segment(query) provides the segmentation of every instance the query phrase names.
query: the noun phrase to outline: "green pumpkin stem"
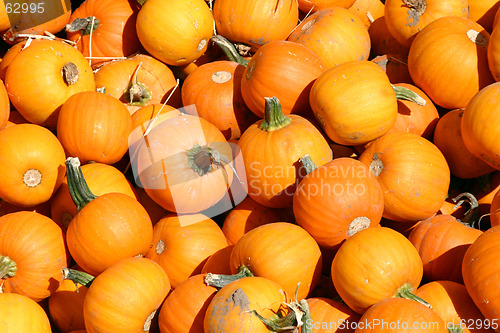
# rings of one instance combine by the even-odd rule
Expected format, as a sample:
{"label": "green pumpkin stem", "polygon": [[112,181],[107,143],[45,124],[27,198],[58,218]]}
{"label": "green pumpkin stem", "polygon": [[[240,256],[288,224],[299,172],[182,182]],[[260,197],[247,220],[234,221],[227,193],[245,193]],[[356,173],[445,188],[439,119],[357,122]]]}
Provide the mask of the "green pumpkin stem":
{"label": "green pumpkin stem", "polygon": [[152,93],[150,89],[142,83],[138,82],[138,73],[143,63],[139,63],[132,76],[131,80],[128,85],[128,86],[124,92],[124,96],[125,100],[129,105],[134,106],[145,106],[152,98]]}
{"label": "green pumpkin stem", "polygon": [[463,333],[463,329],[458,325],[452,325],[447,327],[449,333]]}
{"label": "green pumpkin stem", "polygon": [[66,31],[69,32],[75,32],[80,31],[81,36],[82,35],[88,35],[92,33],[98,28],[100,22],[99,21],[96,17],[90,16],[91,17],[83,18],[77,18],[70,23],[71,24],[66,25]]}
{"label": "green pumpkin stem", "polygon": [[285,304],[291,309],[285,316],[276,315],[268,319],[263,317],[256,311],[252,309],[252,313],[256,316],[273,332],[298,332],[299,327],[302,333],[312,333],[312,328],[310,324],[311,318],[309,307],[307,301],[304,299],[299,302],[294,301],[289,304]]}
{"label": "green pumpkin stem", "polygon": [[452,199],[453,202],[457,204],[454,207],[455,210],[465,202],[467,202],[471,207],[464,213],[464,217],[460,219],[460,222],[470,227],[475,227],[476,222],[478,222],[479,218],[479,205],[477,200],[474,195],[468,192],[463,192],[465,193],[461,193]]}
{"label": "green pumpkin stem", "polygon": [[212,37],[212,41],[221,48],[227,57],[230,61],[233,61],[241,65],[246,67],[247,66],[249,61],[240,55],[237,50],[235,46],[229,40],[222,36],[217,34]]}
{"label": "green pumpkin stem", "polygon": [[307,174],[308,174],[315,170],[317,167],[314,162],[308,154],[305,155],[299,159],[299,161]]}
{"label": "green pumpkin stem", "polygon": [[17,271],[17,267],[16,262],[7,256],[4,256],[0,255],[0,280],[3,279],[16,276]]}
{"label": "green pumpkin stem", "polygon": [[280,129],[288,125],[292,122],[291,118],[284,115],[282,109],[279,99],[275,97],[265,97],[265,104],[264,119],[259,126],[259,129],[263,130],[268,132]]}
{"label": "green pumpkin stem", "polygon": [[406,284],[399,288],[394,295],[394,297],[404,298],[412,300],[420,303],[432,309],[432,306],[427,302],[413,293],[413,287],[408,283],[406,283]]}
{"label": "green pumpkin stem", "polygon": [[253,277],[253,274],[246,266],[242,265],[237,273],[232,275],[216,274],[208,273],[205,277],[205,285],[212,286],[217,288],[221,288],[230,283],[239,279],[247,277]]}
{"label": "green pumpkin stem", "polygon": [[72,269],[65,268],[64,267],[62,271],[63,273],[63,277],[64,279],[73,281],[76,285],[80,284],[81,285],[88,288],[92,283],[95,277],[85,272]]}
{"label": "green pumpkin stem", "polygon": [[79,212],[84,206],[97,197],[97,196],[92,193],[85,180],[83,175],[78,157],[70,157],[66,159],[66,167],[68,186],[71,197],[76,206]]}
{"label": "green pumpkin stem", "polygon": [[392,85],[393,88],[396,95],[396,99],[399,100],[405,100],[410,101],[422,106],[426,105],[426,100],[420,96],[415,92],[405,87],[398,86]]}

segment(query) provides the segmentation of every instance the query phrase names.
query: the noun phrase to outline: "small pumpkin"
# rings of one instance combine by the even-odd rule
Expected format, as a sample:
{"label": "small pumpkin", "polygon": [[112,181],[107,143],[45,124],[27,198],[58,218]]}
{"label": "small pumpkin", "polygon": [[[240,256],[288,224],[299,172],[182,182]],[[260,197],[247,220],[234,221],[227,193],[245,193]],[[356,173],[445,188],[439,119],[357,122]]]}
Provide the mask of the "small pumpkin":
{"label": "small pumpkin", "polygon": [[493,29],[494,25],[494,21],[495,15],[500,7],[500,3],[495,0],[467,0],[470,8],[469,18],[475,21],[485,28],[485,30],[491,33]]}
{"label": "small pumpkin", "polygon": [[409,73],[407,61],[406,57],[394,54],[382,54],[372,58],[371,61],[376,63],[378,65],[384,70],[392,84],[398,84],[402,83],[405,84],[412,84],[413,82]]}
{"label": "small pumpkin", "polygon": [[404,46],[399,43],[390,33],[386,23],[385,15],[374,20],[370,25],[368,29],[371,41],[370,58],[373,59],[374,57],[386,54],[392,54],[402,58],[407,58],[409,51],[409,47]]}
{"label": "small pumpkin", "polygon": [[65,174],[65,152],[60,142],[54,134],[46,128],[36,124],[26,123],[6,128],[0,131],[0,154],[3,158],[0,162],[0,173],[4,176],[0,177],[0,198],[14,205],[31,207],[48,201],[58,189],[62,182]]}
{"label": "small pumpkin", "polygon": [[77,50],[71,46],[59,40],[44,40],[32,44],[17,54],[7,67],[4,82],[13,107],[25,118],[30,122],[55,129],[57,124],[58,113],[61,106],[70,96],[78,92],[95,90],[94,75],[90,66],[84,56]]}
{"label": "small pumpkin", "polygon": [[12,293],[0,293],[0,315],[2,319],[2,330],[7,333],[14,332],[50,333],[52,332],[49,318],[41,305],[26,296]]}
{"label": "small pumpkin", "polygon": [[360,318],[360,315],[356,313],[346,305],[338,301],[323,297],[311,297],[306,299],[309,309],[311,318],[311,322],[303,323],[312,329],[312,332],[319,333],[338,332],[353,333],[357,325],[356,325]]}
{"label": "small pumpkin", "polygon": [[353,4],[347,9],[356,14],[363,22],[368,29],[373,21],[381,17],[383,17],[384,13],[384,3],[379,0],[355,0]]}

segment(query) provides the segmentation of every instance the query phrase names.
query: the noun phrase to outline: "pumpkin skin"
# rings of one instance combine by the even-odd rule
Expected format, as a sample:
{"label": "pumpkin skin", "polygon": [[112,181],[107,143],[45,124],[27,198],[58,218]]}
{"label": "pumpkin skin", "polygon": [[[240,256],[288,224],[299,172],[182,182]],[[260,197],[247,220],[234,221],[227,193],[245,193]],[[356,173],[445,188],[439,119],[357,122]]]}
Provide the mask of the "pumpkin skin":
{"label": "pumpkin skin", "polygon": [[500,81],[500,58],[498,54],[500,46],[500,29],[493,29],[498,25],[496,22],[491,33],[489,42],[488,46],[487,55],[488,65],[493,77],[496,81]]}
{"label": "pumpkin skin", "polygon": [[257,317],[249,310],[255,310],[265,318],[269,318],[276,314],[284,311],[282,307],[284,302],[287,302],[288,298],[280,285],[273,281],[262,277],[246,277],[230,283],[220,289],[215,295],[211,301],[207,309],[204,320],[204,333],[226,332],[257,333],[269,333],[269,328]]}
{"label": "pumpkin skin", "polygon": [[470,11],[468,18],[475,21],[485,28],[490,34],[493,31],[495,15],[500,7],[500,3],[495,0],[468,0]]}
{"label": "pumpkin skin", "polygon": [[387,134],[370,144],[359,156],[359,161],[367,165],[376,176],[384,193],[384,210],[383,217],[392,220],[403,222],[413,222],[429,218],[439,210],[446,199],[450,182],[450,171],[445,158],[439,149],[431,142],[413,133],[394,132]]}
{"label": "pumpkin skin", "polygon": [[0,171],[3,176],[0,180],[0,198],[14,205],[26,207],[31,207],[48,201],[57,190],[61,184],[65,174],[65,153],[63,147],[54,134],[42,126],[34,124],[20,124],[0,130],[0,155],[2,159],[0,163]]}
{"label": "pumpkin skin", "polygon": [[419,287],[414,293],[416,295],[427,301],[431,305],[433,309],[444,321],[447,325],[460,327],[464,333],[477,332],[491,333],[494,330],[489,329],[493,323],[487,323],[479,310],[475,305],[469,295],[464,285],[453,281],[442,280],[444,281],[431,281]]}
{"label": "pumpkin skin", "polygon": [[308,120],[298,115],[292,114],[284,117],[279,107],[279,102],[269,99],[266,119],[261,120],[250,126],[242,135],[238,141],[245,167],[248,185],[248,195],[262,205],[273,208],[280,208],[291,207],[294,193],[301,176],[299,172],[298,160],[305,155],[308,154],[316,165],[323,165],[332,159],[332,153],[328,143],[321,132]]}
{"label": "pumpkin skin", "polygon": [[241,93],[244,101],[248,108],[260,118],[264,118],[265,102],[265,97],[274,96],[279,99],[284,114],[287,115],[291,113],[305,115],[310,112],[309,99],[309,94],[312,84],[317,77],[324,72],[324,66],[322,60],[309,48],[299,43],[288,41],[272,41],[262,46],[251,58],[243,73],[241,81]]}
{"label": "pumpkin skin", "polygon": [[43,333],[51,333],[52,331],[49,319],[43,308],[37,303],[31,299],[23,295],[12,293],[0,293],[0,316],[2,319],[2,331],[6,333],[22,332]]}
{"label": "pumpkin skin", "polygon": [[224,168],[219,165],[207,169],[205,164],[201,165],[200,160],[204,163],[212,165],[202,154],[211,155],[212,148],[232,162],[232,150],[219,129],[204,119],[196,116],[182,114],[177,117],[166,119],[154,127],[145,138],[138,147],[138,155],[136,175],[150,197],[156,202],[169,211],[179,213],[197,213],[213,206],[227,194],[227,189],[233,178],[233,172],[229,164],[222,163]]}
{"label": "pumpkin skin", "polygon": [[[500,110],[494,102],[500,88],[500,83],[494,83],[482,89],[477,95],[475,95],[465,109],[463,115],[461,123],[461,131],[464,144],[467,149],[474,155],[478,157],[498,171],[500,168],[500,146],[495,139],[500,119],[497,115]],[[484,124],[488,124],[488,131],[484,131]]]}
{"label": "pumpkin skin", "polygon": [[387,26],[392,36],[401,44],[409,48],[417,34],[433,21],[443,17],[458,17],[467,18],[469,14],[468,0],[422,0],[424,1],[414,0],[409,1],[401,0],[386,0],[384,15]]}
{"label": "pumpkin skin", "polygon": [[360,230],[369,227],[377,227],[380,222],[384,208],[384,195],[379,183],[368,167],[356,159],[346,157],[344,158],[337,158],[317,168],[305,176],[299,184],[294,194],[292,206],[297,223],[309,232],[321,247],[331,249],[339,247],[343,241]]}
{"label": "pumpkin skin", "polygon": [[[484,232],[469,248],[465,254],[462,267],[462,272],[465,286],[470,296],[483,315],[485,319],[490,321],[490,323],[495,323],[498,319],[498,314],[500,310],[500,293],[497,282],[500,277],[499,274],[498,265],[500,258],[498,248],[500,241],[500,226],[495,226]],[[493,327],[496,332],[500,331],[499,327]]]}
{"label": "pumpkin skin", "polygon": [[358,232],[346,240],[336,253],[331,266],[331,277],[336,290],[344,302],[357,313],[362,314],[371,306],[384,299],[394,297],[400,288],[405,287],[412,291],[418,287],[423,275],[422,261],[417,251],[411,242],[404,236],[395,230],[385,227],[368,228]]}
{"label": "pumpkin skin", "polygon": [[497,192],[494,196],[491,202],[490,211],[490,220],[491,226],[495,226],[500,225],[500,194]]}
{"label": "pumpkin skin", "polygon": [[33,123],[55,129],[57,124],[58,113],[61,106],[70,96],[78,92],[95,90],[94,75],[90,66],[85,58],[78,50],[63,42],[55,40],[45,40],[32,44],[14,57],[9,65],[5,74],[5,85],[13,107],[20,112],[23,117]]}
{"label": "pumpkin skin", "polygon": [[150,121],[152,126],[159,123],[163,120],[180,115],[180,110],[170,105],[166,104],[151,104],[140,108],[133,112],[131,116],[132,120],[132,127],[134,131],[137,127],[141,127],[141,136],[145,133],[150,125]]}
{"label": "pumpkin skin", "polygon": [[0,79],[0,129],[4,128],[7,124],[9,120],[10,114],[10,102],[8,94],[4,84]]}
{"label": "pumpkin skin", "polygon": [[380,301],[368,309],[361,317],[356,328],[355,333],[363,333],[367,332],[374,333],[391,332],[404,333],[408,332],[417,333],[447,333],[448,330],[444,321],[438,314],[428,307],[412,300],[401,298],[389,298]]}
{"label": "pumpkin skin", "polygon": [[6,6],[0,6],[0,31],[4,31],[11,27],[10,21],[6,10],[5,7]]}
{"label": "pumpkin skin", "polygon": [[294,295],[297,289],[297,283],[301,282],[297,294],[297,299],[306,298],[318,284],[322,268],[322,254],[316,241],[302,227],[286,222],[276,222],[257,227],[246,233],[234,246],[230,259],[232,272],[236,274],[242,265],[246,266],[254,275],[264,277],[277,282],[282,286],[288,295]]}
{"label": "pumpkin skin", "polygon": [[[98,196],[110,192],[117,192],[126,194],[133,198],[138,198],[132,185],[120,170],[113,166],[101,163],[90,163],[81,166],[82,173],[92,193]],[[72,219],[77,213],[77,208],[71,197],[68,186],[67,178],[65,177],[60,187],[50,201],[50,207],[51,217],[65,232]]]}
{"label": "pumpkin skin", "polygon": [[230,263],[230,259],[232,251],[235,245],[229,245],[214,253],[208,257],[203,266],[200,273],[207,273],[228,275],[232,274]]}
{"label": "pumpkin skin", "polygon": [[216,126],[224,135],[227,140],[238,139],[241,135],[248,127],[259,119],[249,110],[244,101],[241,92],[241,83],[243,74],[245,67],[233,61],[220,60],[201,65],[186,77],[181,88],[182,101],[184,106],[194,105],[196,108],[186,108],[187,113],[201,117],[207,120]]}
{"label": "pumpkin skin", "polygon": [[408,68],[414,83],[424,91],[435,104],[447,109],[464,108],[473,96],[479,92],[482,88],[494,82],[493,77],[488,67],[487,52],[488,43],[490,36],[480,25],[470,19],[458,17],[447,17],[438,19],[427,26],[415,37],[408,55]]}
{"label": "pumpkin skin", "polygon": [[315,12],[327,8],[336,7],[349,8],[350,6],[354,6],[355,0],[299,0],[298,2],[300,10],[304,13]]}
{"label": "pumpkin skin", "polygon": [[199,58],[207,49],[210,39],[213,34],[214,19],[211,11],[207,3],[202,0],[178,0],[165,2],[161,0],[155,0],[146,3],[142,6],[137,16],[136,25],[137,34],[142,45],[150,55],[169,65],[176,66],[187,64]]}
{"label": "pumpkin skin", "polygon": [[355,325],[360,318],[360,315],[356,313],[346,305],[332,299],[321,297],[312,297],[307,299],[312,321],[311,323],[306,322],[305,325],[309,325],[315,333],[326,333],[330,332],[347,333],[353,333],[356,326]]}
{"label": "pumpkin skin", "polygon": [[[375,57],[370,60],[374,62],[382,68],[388,77],[391,83],[396,84],[412,84],[413,88],[413,82],[409,73],[408,68],[407,61],[406,57],[401,56],[392,54],[383,54]],[[421,96],[424,98],[426,96]]]}
{"label": "pumpkin skin", "polygon": [[458,283],[463,283],[462,274],[461,270],[463,258],[467,249],[483,232],[465,225],[454,217],[450,215],[436,215],[419,223],[411,232],[408,238],[418,251],[423,263],[424,275],[428,281],[443,280],[454,281]]}
{"label": "pumpkin skin", "polygon": [[58,287],[63,278],[62,270],[67,264],[66,247],[64,241],[64,235],[60,227],[55,224],[51,219],[36,212],[22,211],[0,216],[0,255],[2,259],[2,270],[5,274],[5,257],[9,257],[15,263],[17,270],[14,276],[2,276],[2,283],[0,290],[4,293],[16,293],[24,295],[38,302],[50,296]]}
{"label": "pumpkin skin", "polygon": [[353,4],[347,9],[356,14],[363,22],[368,29],[371,23],[379,18],[384,16],[384,3],[379,0],[355,0]]}
{"label": "pumpkin skin", "polygon": [[88,333],[123,332],[148,332],[152,317],[160,307],[170,289],[170,285],[168,277],[164,270],[156,263],[146,258],[131,257],[123,259],[111,266],[94,279],[87,292],[84,302],[84,310],[85,326]]}
{"label": "pumpkin skin", "polygon": [[330,139],[339,144],[348,145],[358,145],[367,143],[378,138],[387,132],[395,123],[398,111],[396,95],[386,74],[379,66],[369,60],[348,62],[331,68],[318,77],[312,86],[309,98],[312,109],[321,126]]}
{"label": "pumpkin skin", "polygon": [[190,333],[203,332],[204,317],[207,309],[217,290],[215,287],[207,286],[204,281],[206,274],[198,274],[191,277],[177,286],[167,297],[160,310],[158,318],[160,331],[163,333]]}
{"label": "pumpkin skin", "polygon": [[[154,104],[168,104],[176,108],[181,106],[181,96],[175,76],[168,66],[154,58],[148,55],[139,54],[126,59],[114,61],[101,66],[95,74],[95,80],[97,89],[104,89],[106,94],[116,98],[123,102],[131,114],[142,107]],[[135,94],[133,90],[137,90]]]}
{"label": "pumpkin skin", "polygon": [[387,54],[391,54],[396,55],[403,58],[407,58],[409,48],[402,45],[393,37],[389,31],[385,19],[385,15],[374,20],[369,26],[368,31],[370,36],[371,44],[370,56],[372,59],[377,56]]}
{"label": "pumpkin skin", "polygon": [[[141,50],[141,45],[137,36],[135,24],[138,11],[138,7],[131,1],[127,0],[116,0],[104,1],[86,0],[75,10],[69,19],[68,25],[66,28],[66,35],[68,39],[76,43],[76,47],[84,56],[88,58],[93,66],[116,58],[129,56]],[[88,19],[87,27],[76,30],[73,27],[76,19]],[[94,26],[91,28],[93,19]]]}
{"label": "pumpkin skin", "polygon": [[157,262],[165,271],[169,277],[170,284],[174,289],[181,283],[194,275],[201,273],[202,267],[207,259],[214,253],[228,245],[224,235],[218,225],[211,219],[201,214],[194,214],[178,216],[174,214],[168,214],[155,224],[150,249],[146,252],[145,257]]}
{"label": "pumpkin skin", "polygon": [[316,12],[304,19],[290,35],[287,40],[299,43],[304,45],[316,53],[325,65],[325,69],[329,69],[335,66],[346,62],[360,60],[368,60],[371,45],[370,38],[367,28],[361,20],[356,15],[345,8],[337,7],[326,8]]}
{"label": "pumpkin skin", "polygon": [[85,327],[83,309],[84,300],[88,290],[88,288],[78,283],[65,279],[60,283],[59,287],[48,299],[48,308],[50,317],[57,327],[62,332],[68,332],[79,329],[84,329]]}
{"label": "pumpkin skin", "polygon": [[[118,162],[128,150],[128,138],[132,128],[132,122],[130,114],[124,105],[116,98],[94,91],[76,93],[66,100],[61,107],[57,124],[57,136],[64,148],[68,156],[77,156],[83,164],[89,161],[111,164]],[[85,105],[86,112],[81,112],[81,105]]]}
{"label": "pumpkin skin", "polygon": [[440,118],[436,125],[433,137],[433,142],[441,151],[445,157],[449,165],[451,174],[460,178],[468,179],[482,176],[494,171],[495,169],[479,158],[471,153],[466,147],[463,140],[461,129],[461,123],[464,111],[463,109],[455,109],[448,112]]}
{"label": "pumpkin skin", "polygon": [[288,36],[298,23],[299,17],[298,1],[288,0],[278,2],[271,0],[261,0],[250,2],[243,0],[220,0],[214,3],[213,8],[213,12],[215,23],[215,27],[218,33],[233,42],[247,44],[252,50],[256,50],[265,44],[272,41],[286,40]]}

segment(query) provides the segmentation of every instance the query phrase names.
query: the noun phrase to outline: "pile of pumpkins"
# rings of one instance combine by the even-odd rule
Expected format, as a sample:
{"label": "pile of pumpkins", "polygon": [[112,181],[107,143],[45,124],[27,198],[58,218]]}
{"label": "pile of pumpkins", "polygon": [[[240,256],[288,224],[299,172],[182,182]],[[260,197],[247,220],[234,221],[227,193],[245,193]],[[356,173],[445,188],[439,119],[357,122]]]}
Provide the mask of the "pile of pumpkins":
{"label": "pile of pumpkins", "polygon": [[11,6],[0,6],[1,55],[0,74],[0,331],[4,333],[149,332],[165,333],[282,332],[500,332],[500,102],[500,0],[86,0],[79,3],[63,0],[44,14],[39,10],[49,3],[26,7],[25,17],[48,17],[43,24],[27,27],[14,20]]}

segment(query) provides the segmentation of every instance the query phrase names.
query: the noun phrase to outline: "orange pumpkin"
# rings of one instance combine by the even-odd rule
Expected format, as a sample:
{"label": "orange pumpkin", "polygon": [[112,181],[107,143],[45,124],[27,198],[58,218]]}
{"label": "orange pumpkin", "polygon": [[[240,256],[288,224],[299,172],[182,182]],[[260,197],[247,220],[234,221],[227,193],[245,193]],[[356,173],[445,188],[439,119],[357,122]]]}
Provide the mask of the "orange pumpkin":
{"label": "orange pumpkin", "polygon": [[460,178],[469,179],[479,177],[485,175],[494,171],[495,169],[469,151],[466,147],[463,140],[461,129],[461,123],[464,111],[463,109],[456,109],[448,112],[440,118],[436,125],[433,137],[433,142],[441,151],[445,157],[450,168],[451,174]]}
{"label": "orange pumpkin", "polygon": [[298,23],[299,17],[298,3],[294,0],[286,0],[277,2],[273,0],[258,0],[251,2],[243,0],[219,0],[213,4],[213,12],[215,23],[215,28],[219,34],[233,42],[247,44],[255,51],[263,45],[272,41],[286,40],[288,36]]}
{"label": "orange pumpkin", "polygon": [[431,281],[419,287],[415,292],[416,295],[424,299],[431,305],[433,309],[445,322],[448,326],[450,331],[453,329],[459,329],[465,333],[477,332],[478,333],[491,333],[494,331],[490,328],[495,324],[485,320],[483,316],[470,297],[464,285],[453,281],[441,280],[443,281]]}
{"label": "orange pumpkin", "polygon": [[6,10],[5,6],[0,6],[0,31],[4,31],[11,27],[11,25],[8,14]]}
{"label": "orange pumpkin", "polygon": [[470,9],[469,17],[468,18],[475,21],[485,28],[485,30],[491,33],[493,29],[494,25],[494,21],[495,15],[500,7],[500,3],[496,0],[468,0],[468,2]]}
{"label": "orange pumpkin", "polygon": [[424,275],[428,281],[447,280],[463,283],[461,267],[464,255],[469,246],[483,233],[481,230],[475,229],[458,220],[454,217],[450,215],[437,215],[421,222],[413,228],[408,238],[418,251],[423,263]]}
{"label": "orange pumpkin", "polygon": [[248,195],[257,202],[267,207],[278,208],[291,207],[295,190],[301,176],[298,160],[307,153],[316,165],[323,165],[332,159],[332,153],[328,143],[321,132],[308,120],[298,115],[292,114],[285,116],[282,111],[279,99],[274,98],[266,98],[265,119],[259,121],[252,125],[243,133],[238,142],[244,162],[248,184]]}
{"label": "orange pumpkin", "polygon": [[126,59],[114,61],[101,66],[95,74],[95,80],[97,89],[102,91],[106,94],[116,98],[126,105],[131,114],[141,107],[153,104],[168,104],[177,108],[181,106],[181,96],[180,91],[177,86],[177,82],[173,73],[167,65],[148,55],[139,54]]}
{"label": "orange pumpkin", "polygon": [[90,274],[96,276],[113,264],[125,258],[144,255],[149,249],[153,235],[153,225],[147,212],[137,200],[125,194],[113,192],[96,196],[89,190],[84,178],[77,158],[68,158],[66,163],[68,172],[68,184],[71,195],[78,209],[77,213],[69,224],[66,234],[68,249],[75,262],[84,270]]}
{"label": "orange pumpkin", "polygon": [[73,330],[81,329],[85,328],[83,309],[84,301],[88,288],[85,286],[67,279],[64,279],[60,284],[58,288],[48,299],[48,307],[50,318],[61,332],[69,332]]}
{"label": "orange pumpkin", "polygon": [[471,98],[484,87],[495,82],[488,66],[487,53],[488,43],[490,36],[480,25],[469,19],[462,17],[443,17],[432,22],[419,32],[412,43],[408,56],[408,68],[414,83],[428,95],[435,104],[447,109],[465,108]]}
{"label": "orange pumpkin", "polygon": [[495,80],[496,81],[500,81],[500,58],[498,54],[500,46],[500,29],[494,29],[498,26],[497,22],[493,27],[490,37],[488,46],[487,53],[488,66]]}
{"label": "orange pumpkin", "polygon": [[469,14],[468,0],[385,0],[385,7],[384,16],[389,31],[394,38],[401,44],[409,48],[417,34],[433,21],[443,17],[458,17],[467,18]]}
{"label": "orange pumpkin", "polygon": [[408,297],[419,285],[423,275],[422,261],[417,251],[411,242],[404,236],[395,230],[385,227],[368,228],[358,232],[346,240],[337,252],[333,260],[331,268],[331,277],[337,292],[344,302],[357,313],[362,314],[370,307],[378,302],[395,296],[400,297]]}
{"label": "orange pumpkin", "polygon": [[0,293],[16,293],[24,295],[38,302],[50,296],[58,287],[63,278],[62,270],[67,264],[66,248],[64,240],[64,235],[60,227],[55,224],[53,220],[36,212],[22,211],[5,215],[0,218],[0,277],[3,281],[0,285]]}
{"label": "orange pumpkin", "polygon": [[500,194],[497,192],[494,196],[491,202],[490,210],[489,215],[490,213],[490,220],[491,226],[495,226],[500,225]]}
{"label": "orange pumpkin", "polygon": [[[111,192],[118,192],[126,194],[137,200],[136,192],[132,185],[127,179],[123,173],[113,166],[101,163],[90,163],[81,166],[82,173],[91,191],[97,196]],[[72,198],[69,190],[67,178],[65,178],[60,187],[50,201],[51,218],[65,231],[73,218],[77,213],[77,208]]]}
{"label": "orange pumpkin", "polygon": [[105,332],[123,332],[127,331],[148,332],[153,318],[170,290],[170,285],[168,277],[164,270],[156,263],[146,258],[135,257],[122,259],[97,276],[91,283],[84,301],[84,310],[85,327],[88,333]]}
{"label": "orange pumpkin", "polygon": [[160,331],[163,333],[188,333],[203,332],[204,317],[207,309],[217,290],[215,287],[207,286],[204,281],[206,274],[198,274],[191,277],[177,286],[167,297],[161,307],[158,318]]}
{"label": "orange pumpkin", "polygon": [[7,124],[9,120],[10,116],[10,102],[8,94],[4,84],[0,79],[0,129],[4,128]]}
{"label": "orange pumpkin", "polygon": [[156,262],[167,272],[172,288],[175,288],[181,283],[194,275],[201,273],[201,269],[208,257],[219,250],[227,246],[227,241],[219,226],[211,219],[201,214],[180,215],[168,214],[154,225],[153,237],[150,248],[144,256]]}
{"label": "orange pumpkin", "polygon": [[150,55],[169,65],[177,66],[187,64],[197,59],[206,51],[213,33],[214,23],[214,19],[211,11],[207,3],[202,0],[176,0],[167,2],[160,0],[146,1],[141,8],[137,16],[136,23],[136,28],[137,34],[142,45]]}
{"label": "orange pumpkin", "polygon": [[[57,124],[57,136],[69,156],[77,156],[83,164],[89,161],[111,164],[118,162],[128,150],[128,138],[132,128],[132,123],[130,114],[124,105],[116,98],[94,91],[76,93],[66,100],[61,107]],[[82,105],[85,106],[85,112],[81,112]]]}
{"label": "orange pumpkin", "polygon": [[351,12],[355,13],[363,22],[367,28],[378,18],[383,17],[384,13],[384,3],[379,0],[355,0],[353,4],[348,8]]}
{"label": "orange pumpkin", "polygon": [[335,300],[323,297],[312,297],[307,299],[309,309],[311,318],[311,322],[307,322],[304,324],[311,327],[311,332],[320,333],[336,332],[341,333],[353,333],[360,318],[360,315],[356,313],[346,305]]}
{"label": "orange pumpkin", "polygon": [[413,82],[409,73],[408,66],[406,58],[398,55],[388,54],[383,54],[375,57],[370,60],[378,65],[384,70],[388,77],[391,83],[396,84],[404,83],[408,84],[412,84]]}
{"label": "orange pumpkin", "polygon": [[404,46],[399,43],[390,33],[386,23],[385,15],[374,20],[369,27],[368,30],[370,37],[371,43],[370,56],[372,59],[377,56],[387,54],[391,54],[396,55],[403,58],[407,58],[409,47]]}
{"label": "orange pumpkin", "polygon": [[305,116],[310,113],[309,94],[312,84],[317,77],[324,72],[324,65],[321,59],[309,48],[299,43],[288,41],[272,41],[259,48],[249,61],[243,73],[241,81],[241,93],[244,101],[251,111],[261,118],[264,118],[265,102],[265,97],[275,96],[280,101],[284,115],[292,113]]}
{"label": "orange pumpkin", "polygon": [[303,13],[307,13],[314,12],[327,8],[336,7],[348,8],[353,5],[358,1],[352,0],[298,0],[299,8]]}
{"label": "orange pumpkin", "polygon": [[345,8],[337,7],[330,7],[318,11],[305,18],[288,37],[288,40],[302,44],[306,46],[318,55],[325,65],[325,69],[329,69],[335,66],[349,61],[364,60],[368,60],[371,44],[369,34],[367,28],[361,20],[356,15]]}
{"label": "orange pumpkin", "polygon": [[66,27],[66,34],[67,38],[75,43],[77,48],[90,62],[94,66],[101,63],[121,57],[129,56],[141,50],[141,45],[137,36],[135,25],[138,11],[137,5],[128,0],[117,0],[103,1],[87,0],[82,2],[69,18],[69,23]]}
{"label": "orange pumpkin", "polygon": [[[461,123],[461,133],[465,147],[474,155],[482,160],[498,171],[500,168],[500,143],[495,139],[500,123],[500,119],[497,115],[499,110],[497,106],[498,104],[494,102],[500,88],[500,83],[496,82],[484,88],[472,98],[470,102],[464,110]],[[488,124],[488,129],[486,132],[484,129],[485,124]]]}
{"label": "orange pumpkin", "polygon": [[15,109],[19,111],[24,118],[33,123],[55,129],[59,110],[62,104],[72,95],[79,92],[95,90],[94,75],[90,66],[82,54],[71,46],[63,42],[55,40],[44,40],[32,44],[17,54],[8,66],[5,75],[5,85],[10,97],[11,102]]}
{"label": "orange pumpkin", "polygon": [[2,319],[2,330],[7,333],[14,332],[48,333],[51,333],[52,331],[49,319],[45,311],[38,303],[27,297],[22,295],[10,293],[0,293],[0,316]]}
{"label": "orange pumpkin", "polygon": [[[299,184],[293,198],[293,211],[298,224],[308,231],[321,247],[331,249],[339,247],[345,240],[364,228],[379,226],[384,208],[384,195],[379,183],[368,167],[356,159],[346,157],[344,158],[337,158],[317,168],[310,171]],[[307,171],[307,159],[304,163]]]}
{"label": "orange pumpkin", "polygon": [[411,222],[426,219],[438,212],[447,196],[450,182],[450,171],[445,158],[439,149],[432,143],[426,139],[413,133],[393,132],[385,135],[368,146],[360,156],[359,160],[370,168],[377,178],[384,193],[384,211],[383,216],[388,219],[403,222]]}
{"label": "orange pumpkin", "polygon": [[[153,200],[169,211],[179,213],[194,213],[202,211],[211,207],[221,200],[228,202],[227,192],[233,178],[232,160],[233,161],[231,148],[220,130],[203,118],[185,114],[180,114],[179,116],[167,119],[158,124],[146,135],[137,147],[137,164],[134,171],[142,186]],[[239,178],[244,179],[244,175]]]}
{"label": "orange pumpkin", "polygon": [[208,257],[201,270],[201,273],[207,273],[218,274],[231,275],[232,271],[231,270],[230,262],[230,258],[234,245],[229,245],[217,251]]}
{"label": "orange pumpkin", "polygon": [[65,172],[65,153],[63,147],[54,134],[42,126],[33,124],[19,124],[0,131],[0,155],[2,159],[0,163],[0,172],[3,176],[0,180],[0,198],[12,204],[20,206],[31,207],[48,201],[61,185]]}
{"label": "orange pumpkin", "polygon": [[[498,320],[498,314],[500,310],[500,288],[498,288],[499,271],[497,268],[500,263],[500,251],[499,247],[500,241],[500,226],[495,226],[484,232],[469,248],[465,254],[462,266],[462,272],[465,286],[468,293],[487,321],[491,324],[495,324]],[[499,326],[492,326],[496,332],[500,331]]]}
{"label": "orange pumpkin", "polygon": [[279,284],[271,280],[261,277],[247,277],[235,281],[224,286],[217,292],[209,304],[204,319],[204,333],[231,332],[241,332],[268,333],[269,329],[253,311],[255,311],[261,316],[265,318],[273,319],[287,311],[283,307],[283,303],[287,301],[288,297]]}

